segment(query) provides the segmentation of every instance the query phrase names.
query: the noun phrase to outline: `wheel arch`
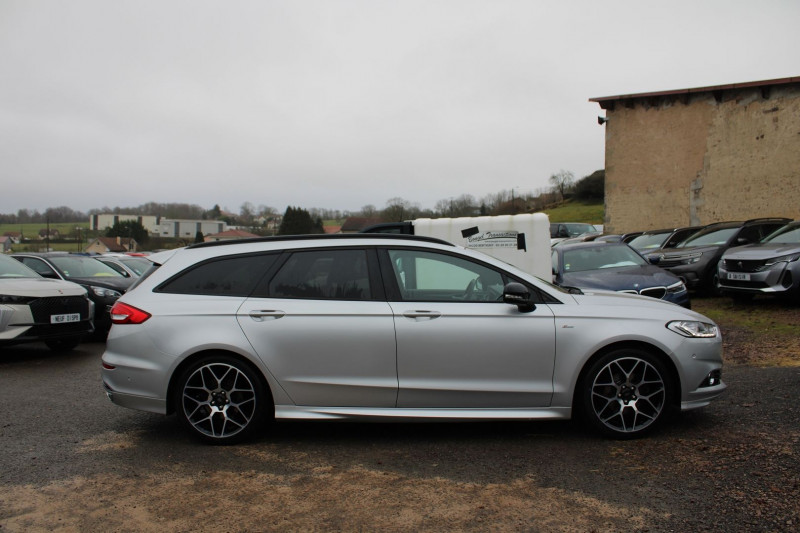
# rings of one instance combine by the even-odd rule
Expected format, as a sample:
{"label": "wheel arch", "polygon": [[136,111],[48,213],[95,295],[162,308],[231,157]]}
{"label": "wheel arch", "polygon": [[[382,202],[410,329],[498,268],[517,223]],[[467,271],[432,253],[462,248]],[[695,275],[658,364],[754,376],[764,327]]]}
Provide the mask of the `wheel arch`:
{"label": "wheel arch", "polygon": [[188,367],[201,358],[214,355],[222,355],[233,358],[245,365],[257,376],[266,393],[272,405],[270,412],[270,418],[274,417],[274,396],[268,380],[260,368],[248,358],[234,351],[219,349],[207,349],[195,353],[185,358],[178,365],[171,374],[167,390],[166,401],[167,406],[166,409],[167,414],[175,414],[175,397],[178,379]]}
{"label": "wheel arch", "polygon": [[627,340],[613,343],[603,347],[590,356],[584,363],[574,384],[572,402],[572,410],[576,416],[582,416],[581,386],[589,370],[596,361],[607,354],[614,351],[622,349],[636,349],[644,351],[657,358],[664,364],[669,374],[668,377],[675,388],[674,392],[671,398],[672,402],[669,407],[673,408],[680,408],[680,404],[682,395],[680,376],[677,367],[674,362],[667,353],[655,346],[646,342]]}

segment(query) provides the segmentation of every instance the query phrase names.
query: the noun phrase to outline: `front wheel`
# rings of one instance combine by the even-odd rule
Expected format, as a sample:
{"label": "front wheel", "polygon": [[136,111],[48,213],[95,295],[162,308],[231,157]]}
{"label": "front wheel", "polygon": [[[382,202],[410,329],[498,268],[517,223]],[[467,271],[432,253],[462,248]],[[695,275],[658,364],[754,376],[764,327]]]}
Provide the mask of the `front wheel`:
{"label": "front wheel", "polygon": [[176,392],[176,401],[177,413],[183,424],[191,430],[194,435],[204,441],[216,444],[230,444],[238,442],[248,437],[262,424],[271,404],[260,376],[248,365],[235,358],[222,354],[204,357],[191,365],[180,375]]}
{"label": "front wheel", "polygon": [[586,374],[582,384],[583,410],[590,424],[605,435],[624,439],[638,437],[658,426],[666,415],[674,392],[672,384],[664,364],[657,358],[649,353],[638,349],[621,349],[609,353],[594,362]]}

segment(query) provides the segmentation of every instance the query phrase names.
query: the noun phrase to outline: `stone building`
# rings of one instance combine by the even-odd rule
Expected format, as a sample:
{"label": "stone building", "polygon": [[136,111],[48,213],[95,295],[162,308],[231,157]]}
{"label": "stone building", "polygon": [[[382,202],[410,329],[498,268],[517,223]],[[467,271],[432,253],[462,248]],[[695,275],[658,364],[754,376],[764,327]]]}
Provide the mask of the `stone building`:
{"label": "stone building", "polygon": [[770,216],[800,218],[800,77],[699,88],[594,98],[607,115],[598,119],[606,127],[605,164],[605,231],[611,233],[693,225]]}

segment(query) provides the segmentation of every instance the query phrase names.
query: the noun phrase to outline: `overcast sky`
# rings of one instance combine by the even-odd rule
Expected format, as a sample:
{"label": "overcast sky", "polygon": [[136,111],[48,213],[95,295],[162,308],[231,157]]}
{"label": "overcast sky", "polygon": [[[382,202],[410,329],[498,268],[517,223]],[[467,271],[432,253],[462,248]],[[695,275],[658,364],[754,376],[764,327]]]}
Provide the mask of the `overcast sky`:
{"label": "overcast sky", "polygon": [[522,193],[548,187],[548,176],[563,169],[582,177],[604,167],[604,128],[596,123],[603,111],[588,98],[800,76],[800,1],[602,1],[336,0],[236,1],[0,0],[0,214],[65,205],[80,211],[107,206],[137,206],[148,201],[188,203],[210,208],[215,204],[237,213],[244,202],[272,206],[282,212],[287,205],[357,211],[367,203],[383,209],[388,198],[401,197],[431,209],[438,200],[469,194],[478,197],[512,187]]}

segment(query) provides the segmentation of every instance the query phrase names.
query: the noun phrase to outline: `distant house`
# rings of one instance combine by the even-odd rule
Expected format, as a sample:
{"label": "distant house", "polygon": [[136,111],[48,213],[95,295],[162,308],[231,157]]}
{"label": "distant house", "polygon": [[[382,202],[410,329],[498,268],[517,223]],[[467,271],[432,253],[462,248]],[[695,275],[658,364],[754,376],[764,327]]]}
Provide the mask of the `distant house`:
{"label": "distant house", "polygon": [[123,253],[135,251],[137,250],[138,243],[132,238],[117,237],[98,237],[91,242],[84,250],[85,252],[102,254],[105,253]]}
{"label": "distant house", "polygon": [[337,225],[333,225],[329,226],[323,226],[323,231],[324,229],[325,234],[332,234],[341,233],[342,227],[343,226]]}
{"label": "distant house", "polygon": [[50,229],[48,238],[48,230],[45,228],[39,230],[38,234],[38,238],[42,240],[47,239],[45,238],[55,239],[59,238],[60,234],[57,229]]}
{"label": "distant house", "polygon": [[206,242],[230,240],[242,239],[251,238],[256,238],[260,236],[243,230],[234,229],[232,230],[228,230],[223,232],[205,236],[204,241]]}
{"label": "distant house", "polygon": [[3,235],[4,237],[8,237],[12,243],[16,244],[20,243],[22,238],[22,234],[21,232],[17,232],[9,231],[10,232],[5,232]]}
{"label": "distant house", "polygon": [[348,217],[341,227],[341,233],[357,233],[369,226],[384,222],[384,220],[378,217]]}
{"label": "distant house", "polygon": [[0,236],[0,252],[5,253],[9,252],[11,249],[12,241],[10,237],[6,236],[2,236],[1,238]]}

